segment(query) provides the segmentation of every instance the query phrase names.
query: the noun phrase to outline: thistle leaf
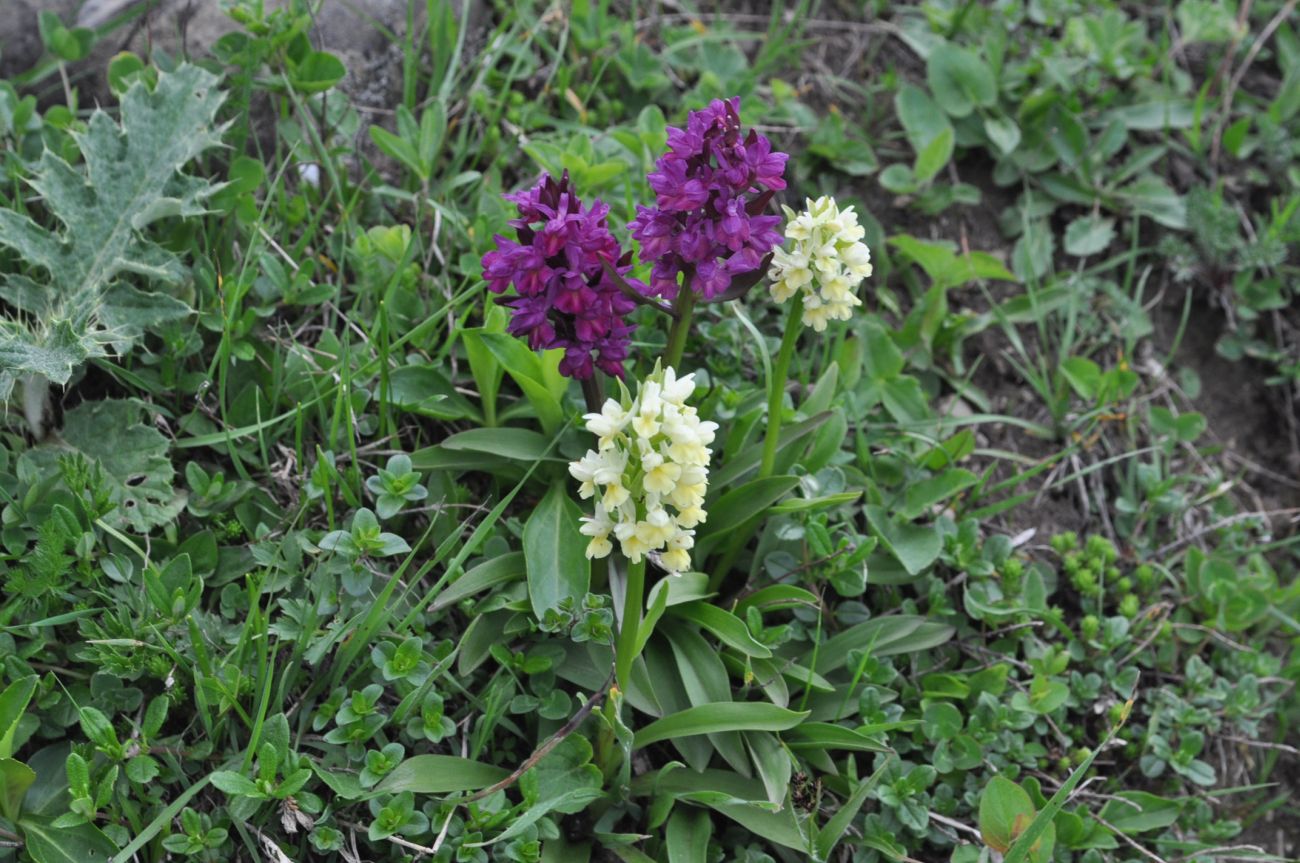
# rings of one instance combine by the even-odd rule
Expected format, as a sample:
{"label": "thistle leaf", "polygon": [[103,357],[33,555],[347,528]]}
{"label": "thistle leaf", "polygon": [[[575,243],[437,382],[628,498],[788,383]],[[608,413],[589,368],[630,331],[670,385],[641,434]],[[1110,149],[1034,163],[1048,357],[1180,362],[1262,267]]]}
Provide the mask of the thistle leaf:
{"label": "thistle leaf", "polygon": [[46,328],[39,339],[32,338],[32,334],[20,324],[6,322],[0,326],[0,398],[7,398],[16,379],[27,374],[39,374],[51,381],[62,383],[67,381],[74,369],[89,358],[107,354],[99,344],[78,335],[69,321],[61,320]]}
{"label": "thistle leaf", "polygon": [[82,403],[66,412],[60,440],[30,449],[20,457],[43,471],[56,471],[60,457],[79,452],[92,464],[98,462],[103,471],[102,483],[117,508],[106,517],[111,524],[144,534],[173,520],[184,506],[185,495],[174,490],[174,469],[169,454],[169,441],[161,432],[141,420],[142,406],[135,401],[111,399]]}
{"label": "thistle leaf", "polygon": [[0,209],[0,244],[12,248],[34,268],[28,274],[7,276],[0,283],[0,296],[26,316],[0,324],[0,398],[7,398],[20,375],[35,373],[65,385],[77,365],[91,357],[107,355],[107,345],[122,353],[149,327],[188,315],[189,306],[167,294],[145,289],[142,282],[179,283],[187,272],[179,258],[139,233],[160,218],[193,216],[205,212],[205,202],[221,185],[180,173],[186,164],[207,149],[219,145],[221,129],[213,121],[224,98],[215,76],[196,66],[182,65],[173,73],[161,74],[153,90],[137,81],[122,97],[120,124],[101,109],[92,114],[84,131],[74,134],[85,163],[75,167],[48,149],[35,164],[30,182],[56,227],[46,227],[24,214]]}

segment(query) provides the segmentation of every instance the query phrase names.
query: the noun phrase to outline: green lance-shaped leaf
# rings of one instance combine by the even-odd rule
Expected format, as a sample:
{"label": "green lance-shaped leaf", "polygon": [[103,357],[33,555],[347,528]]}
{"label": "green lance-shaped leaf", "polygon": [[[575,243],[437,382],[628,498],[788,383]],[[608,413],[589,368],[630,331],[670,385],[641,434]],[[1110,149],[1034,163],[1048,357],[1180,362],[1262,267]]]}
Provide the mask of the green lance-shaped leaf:
{"label": "green lance-shaped leaf", "polygon": [[634,741],[634,749],[672,738],[730,731],[756,730],[783,731],[799,725],[810,713],[789,710],[770,703],[752,702],[721,702],[690,707],[650,723],[637,731]]}
{"label": "green lance-shaped leaf", "polygon": [[36,675],[29,675],[15,681],[0,693],[0,758],[7,758],[13,753],[18,724],[33,696],[37,687],[38,679]]}
{"label": "green lance-shaped leaf", "polygon": [[478,791],[504,779],[508,774],[507,770],[488,764],[454,756],[430,754],[408,757],[377,785],[375,791],[386,793],[399,793],[403,791],[412,791],[418,794],[442,794],[466,791]]}
{"label": "green lance-shaped leaf", "polygon": [[537,506],[525,524],[523,540],[530,600],[535,614],[540,618],[566,598],[580,602],[590,588],[590,564],[585,554],[586,538],[580,532],[580,510],[569,498],[562,483],[553,486]]}
{"label": "green lance-shaped leaf", "polygon": [[17,824],[23,836],[25,850],[36,863],[84,863],[96,860],[107,860],[117,849],[109,839],[93,824],[85,823],[71,827],[57,826],[49,819],[32,817],[24,819]]}
{"label": "green lance-shaped leaf", "polygon": [[182,168],[202,152],[218,144],[221,130],[213,121],[224,98],[213,75],[196,66],[183,65],[174,72],[160,75],[154,89],[137,81],[123,96],[120,123],[101,109],[92,114],[84,131],[73,133],[85,163],[74,167],[50,149],[41,154],[29,182],[57,226],[50,228],[17,211],[0,209],[0,244],[14,250],[33,267],[27,275],[11,275],[0,282],[0,297],[28,316],[30,323],[0,322],[0,398],[7,398],[18,378],[32,373],[64,385],[81,361],[106,354],[108,346],[124,352],[145,328],[190,314],[190,306],[169,294],[140,289],[140,282],[179,283],[187,271],[177,256],[144,236],[142,231],[160,218],[193,216],[205,212],[205,201],[220,186],[181,173]]}

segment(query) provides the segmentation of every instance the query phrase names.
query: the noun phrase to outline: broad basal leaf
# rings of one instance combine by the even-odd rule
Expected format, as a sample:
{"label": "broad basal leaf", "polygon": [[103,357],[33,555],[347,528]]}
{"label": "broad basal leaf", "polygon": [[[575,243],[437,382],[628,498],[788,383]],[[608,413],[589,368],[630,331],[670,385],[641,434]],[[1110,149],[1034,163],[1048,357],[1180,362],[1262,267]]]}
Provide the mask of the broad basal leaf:
{"label": "broad basal leaf", "polygon": [[530,600],[535,614],[539,619],[567,598],[579,604],[590,588],[590,563],[585,553],[585,539],[580,532],[580,510],[569,498],[562,485],[556,484],[542,499],[525,524],[523,540]]}
{"label": "broad basal leaf", "polygon": [[60,457],[79,451],[92,465],[97,461],[103,473],[103,479],[117,508],[107,516],[108,521],[144,534],[172,520],[184,506],[184,498],[173,489],[174,470],[168,452],[168,439],[156,429],[141,420],[142,409],[139,404],[125,400],[104,400],[96,402],[85,402],[67,411],[60,441],[35,448],[21,456],[44,469],[52,468]]}
{"label": "broad basal leaf", "polygon": [[988,846],[1003,854],[1009,849],[1013,841],[1033,819],[1035,811],[1032,801],[1027,793],[1014,782],[1001,775],[995,775],[987,784],[980,798],[979,813],[979,826],[982,837]]}
{"label": "broad basal leaf", "polygon": [[507,777],[508,771],[493,765],[454,756],[434,754],[423,754],[404,759],[374,790],[386,793],[399,793],[403,791],[412,791],[418,794],[442,794],[466,791],[477,791],[492,785]]}
{"label": "broad basal leaf", "polygon": [[87,823],[71,827],[57,827],[48,819],[31,817],[20,821],[18,826],[23,836],[25,850],[36,863],[85,863],[108,860],[118,849],[95,825]]}

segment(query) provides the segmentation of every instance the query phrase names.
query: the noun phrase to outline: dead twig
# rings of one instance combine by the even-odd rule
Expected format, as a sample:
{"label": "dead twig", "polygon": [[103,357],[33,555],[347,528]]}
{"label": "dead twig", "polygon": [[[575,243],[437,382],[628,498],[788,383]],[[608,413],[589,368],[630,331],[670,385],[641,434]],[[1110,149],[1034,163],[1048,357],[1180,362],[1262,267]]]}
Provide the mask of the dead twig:
{"label": "dead twig", "polygon": [[456,802],[463,804],[479,800],[510,786],[549,753],[565,738],[575,731],[578,727],[606,698],[615,678],[615,669],[611,668],[609,675],[598,691],[584,704],[579,708],[569,720],[539,747],[518,767],[509,776],[492,785]]}
{"label": "dead twig", "polygon": [[[1218,857],[1223,860],[1247,860],[1256,862],[1260,859],[1258,855],[1265,855],[1269,853],[1261,846],[1251,845],[1235,845],[1233,846],[1219,846],[1203,850],[1178,858],[1180,862],[1195,858],[1212,857]],[[1251,852],[1254,856],[1230,856],[1230,852]]]}
{"label": "dead twig", "polygon": [[[437,853],[437,848],[423,846],[394,835],[386,837],[387,841],[405,849],[416,852],[416,858],[424,856],[431,856]],[[339,823],[351,830],[366,830],[365,826],[357,823],[340,820]]]}
{"label": "dead twig", "polygon": [[1180,628],[1193,629],[1204,632],[1233,649],[1244,652],[1254,652],[1254,648],[1242,644],[1231,639],[1214,629],[1198,624],[1178,622],[1171,624],[1176,628]]}
{"label": "dead twig", "polygon": [[1239,737],[1224,735],[1220,739],[1245,745],[1250,747],[1263,749],[1280,751],[1295,755],[1300,755],[1300,749],[1289,745],[1248,739]]}
{"label": "dead twig", "polygon": [[1147,618],[1153,612],[1160,613],[1160,617],[1153,625],[1149,634],[1146,639],[1126,655],[1119,663],[1119,667],[1124,667],[1151,644],[1159,634],[1165,621],[1173,609],[1172,604],[1165,602],[1161,602],[1151,607],[1148,611]]}
{"label": "dead twig", "polygon": [[1158,863],[1168,863],[1165,860],[1146,848],[1105,820],[1095,813],[1092,817],[1131,847],[1149,859]]}
{"label": "dead twig", "polygon": [[1189,535],[1175,540],[1163,546],[1152,556],[1156,559],[1160,559],[1169,553],[1210,533],[1238,522],[1256,518],[1264,518],[1269,519],[1280,516],[1295,516],[1300,517],[1300,508],[1288,508],[1279,510],[1269,510],[1238,513],[1218,520],[1197,530]]}
{"label": "dead twig", "polygon": [[[1231,78],[1225,94],[1223,107],[1216,122],[1210,157],[1211,164],[1217,166],[1221,149],[1222,137],[1232,106],[1235,94],[1244,76],[1260,52],[1276,30],[1293,14],[1300,0],[1288,0],[1269,22],[1255,40],[1243,61]],[[1247,15],[1251,4],[1248,2],[1243,4],[1242,11],[1239,22]]]}
{"label": "dead twig", "polygon": [[930,819],[937,822],[958,830],[968,833],[977,837],[981,837],[979,830],[961,822],[947,817],[930,810],[929,815]]}

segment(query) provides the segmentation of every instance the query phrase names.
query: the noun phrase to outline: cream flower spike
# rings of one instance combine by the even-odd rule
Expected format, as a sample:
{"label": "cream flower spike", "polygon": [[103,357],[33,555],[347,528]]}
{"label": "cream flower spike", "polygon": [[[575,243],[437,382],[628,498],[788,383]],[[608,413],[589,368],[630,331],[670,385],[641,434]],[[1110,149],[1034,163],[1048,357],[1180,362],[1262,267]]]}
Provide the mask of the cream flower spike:
{"label": "cream flower spike", "polygon": [[633,564],[650,555],[667,572],[677,575],[691,567],[689,550],[694,546],[694,527],[707,519],[703,506],[708,486],[708,464],[717,424],[699,419],[696,408],[685,403],[695,389],[694,375],[678,376],[673,368],[664,368],[646,378],[629,404],[626,390],[622,402],[610,398],[599,412],[585,415],[587,430],[598,437],[597,447],[570,465],[570,473],[580,483],[579,494],[584,499],[595,499],[594,514],[584,518],[581,533],[591,538],[586,549],[587,558],[605,558],[617,547]]}
{"label": "cream flower spike", "polygon": [[788,207],[783,207],[787,218],[785,237],[792,242],[792,249],[780,248],[775,251],[769,274],[772,296],[782,304],[802,292],[804,322],[818,332],[824,331],[830,320],[850,320],[854,307],[862,304],[855,291],[863,279],[873,274],[869,248],[861,241],[865,233],[852,206],[840,209],[833,198],[824,196],[815,200],[807,199],[805,211],[797,213]]}

